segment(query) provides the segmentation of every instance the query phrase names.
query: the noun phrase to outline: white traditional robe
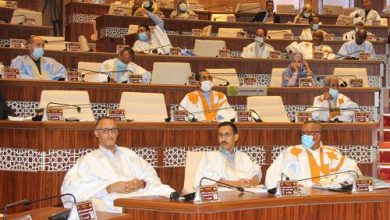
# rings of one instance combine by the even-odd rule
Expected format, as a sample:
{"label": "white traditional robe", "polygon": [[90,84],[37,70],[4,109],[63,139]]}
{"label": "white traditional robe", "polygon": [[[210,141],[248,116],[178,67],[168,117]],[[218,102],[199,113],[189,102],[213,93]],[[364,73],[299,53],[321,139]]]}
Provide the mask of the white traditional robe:
{"label": "white traditional robe", "polygon": [[314,99],[313,106],[305,111],[311,111],[313,120],[318,121],[326,121],[333,120],[336,118],[341,121],[351,122],[354,118],[354,112],[358,110],[358,105],[350,100],[348,97],[342,94],[338,94],[337,98],[335,101],[331,102],[331,107],[333,108],[346,109],[344,110],[340,110],[340,115],[333,118],[329,118],[330,116],[329,109],[330,105],[329,101],[325,100],[324,99],[324,95],[316,96]]}
{"label": "white traditional robe", "polygon": [[[372,43],[366,40],[360,45],[358,45],[354,39],[343,44],[338,53],[340,55],[352,57],[359,58],[360,54],[359,50],[360,51],[363,51],[370,54],[370,58],[375,60],[375,56],[376,54],[373,46]],[[343,58],[342,56],[338,56],[336,57]]]}
{"label": "white traditional robe", "polygon": [[286,47],[286,51],[289,52],[300,52],[303,56],[304,59],[313,59],[313,53],[316,52],[323,52],[324,54],[324,59],[333,59],[335,58],[335,54],[334,54],[332,49],[330,46],[326,45],[323,44],[317,47],[313,47],[313,43],[309,42],[302,42],[298,43],[294,41],[289,45]]}
{"label": "white traditional robe", "polygon": [[[231,165],[229,161],[223,153],[219,151],[213,151],[211,152],[206,152],[202,158],[199,164],[194,181],[193,187],[196,189],[202,177],[207,177],[216,180],[222,179],[236,181],[240,179],[251,179],[257,175],[260,181],[262,176],[261,168],[256,162],[252,161],[250,157],[244,152],[237,151],[233,154],[234,166]],[[216,183],[207,180],[203,180],[202,185],[214,184]]]}
{"label": "white traditional robe", "polygon": [[194,19],[195,14],[196,15],[191,9],[187,9],[184,13],[178,13],[178,11],[177,10],[173,10],[171,14],[170,13],[170,18],[174,19],[189,20]]}
{"label": "white traditional robe", "polygon": [[50,80],[57,80],[61,78],[67,78],[67,72],[64,66],[52,58],[46,57],[40,57],[40,64],[41,74],[37,67],[32,58],[28,55],[21,55],[23,56],[18,56],[11,61],[10,67],[19,69],[20,74],[20,78],[27,79]]}
{"label": "white traditional robe", "polygon": [[[350,170],[354,170],[360,175],[362,175],[355,161],[346,157],[333,147],[329,146],[325,146],[321,144],[320,148],[314,151],[312,149],[308,149],[301,145],[291,146],[281,152],[268,169],[267,171],[265,183],[268,189],[273,188],[277,186],[277,182],[281,180],[282,172],[292,180],[297,180],[325,175],[332,173]],[[302,181],[298,183],[309,188],[314,184],[331,184],[329,179],[333,179],[333,183],[340,183],[357,176],[353,174],[341,174],[339,175],[330,177],[326,180],[316,178],[312,180]]]}
{"label": "white traditional robe", "polygon": [[[305,28],[307,29],[303,29],[300,36],[299,37],[300,40],[312,40],[312,29],[310,28]],[[319,31],[323,32],[324,35],[328,33],[324,32],[326,31],[320,30]]]}
{"label": "white traditional robe", "polygon": [[[179,104],[183,107],[178,107],[182,110],[187,110],[190,112],[189,117],[191,118],[195,117],[199,121],[229,121],[232,119],[236,118],[236,114],[234,109],[229,105],[227,98],[223,93],[211,90],[210,93],[210,103],[205,96],[202,91],[196,90],[198,91],[191,92],[185,95],[185,96]],[[191,113],[194,115],[192,117]]]}
{"label": "white traditional robe", "polygon": [[105,72],[109,73],[111,72],[112,77],[116,82],[120,83],[126,81],[128,81],[129,75],[133,74],[136,75],[142,75],[143,82],[145,83],[149,83],[151,78],[151,73],[140,66],[132,62],[130,62],[127,66],[127,70],[129,70],[129,72],[117,73],[114,72],[118,70],[117,67],[118,58],[113,58],[115,59],[110,59],[103,62],[100,67],[99,71],[101,72]]}
{"label": "white traditional robe", "polygon": [[366,18],[365,9],[356,9],[356,10],[352,12],[349,16],[353,18],[357,18],[355,17],[357,16],[361,18],[365,25],[371,25],[372,23],[372,21],[380,21],[380,17],[381,18],[379,14],[376,10],[370,10]]}
{"label": "white traditional robe", "polygon": [[[77,202],[92,200],[94,206],[97,211],[117,212],[121,212],[121,208],[113,206],[113,201],[118,198],[122,198],[138,196],[159,195],[168,195],[173,191],[169,186],[162,184],[153,167],[140,157],[133,151],[127,148],[117,146],[115,155],[109,150],[102,147],[91,152],[80,158],[74,166],[69,170],[64,179],[61,188],[61,193],[70,193],[75,196]],[[146,182],[146,187],[131,193],[122,194],[122,193],[108,193],[105,188],[111,184],[120,181],[129,181],[133,179],[139,179]],[[73,200],[69,197],[63,197],[63,203],[65,208],[71,208]]]}
{"label": "white traditional robe", "polygon": [[243,53],[242,51],[241,57],[246,58],[269,58],[271,50],[272,51],[274,51],[274,48],[270,45],[266,43],[265,42],[262,46],[258,46],[257,47],[256,42],[254,42],[243,48]]}

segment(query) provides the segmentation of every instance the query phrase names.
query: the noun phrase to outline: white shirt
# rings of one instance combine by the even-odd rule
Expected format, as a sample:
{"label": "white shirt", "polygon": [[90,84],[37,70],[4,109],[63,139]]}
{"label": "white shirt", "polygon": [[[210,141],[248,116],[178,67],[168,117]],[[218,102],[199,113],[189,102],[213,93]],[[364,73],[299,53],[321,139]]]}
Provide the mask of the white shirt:
{"label": "white shirt", "polygon": [[244,58],[269,58],[271,50],[272,51],[274,51],[274,48],[270,45],[266,43],[265,43],[260,46],[254,42],[243,48],[243,51],[241,55]]}
{"label": "white shirt", "polygon": [[371,25],[372,23],[372,21],[380,21],[380,17],[381,18],[379,14],[376,10],[370,10],[366,17],[365,9],[356,9],[356,10],[352,12],[349,16],[353,18],[357,18],[358,17],[362,18],[363,21],[365,25]]}
{"label": "white shirt", "polygon": [[344,58],[342,57],[343,56],[348,56],[352,57],[359,58],[360,54],[360,51],[362,51],[370,54],[370,58],[373,59],[374,59],[376,54],[373,46],[372,43],[366,40],[360,45],[358,45],[354,39],[343,44],[338,53],[338,54],[342,55],[342,56],[338,56],[336,57]]}

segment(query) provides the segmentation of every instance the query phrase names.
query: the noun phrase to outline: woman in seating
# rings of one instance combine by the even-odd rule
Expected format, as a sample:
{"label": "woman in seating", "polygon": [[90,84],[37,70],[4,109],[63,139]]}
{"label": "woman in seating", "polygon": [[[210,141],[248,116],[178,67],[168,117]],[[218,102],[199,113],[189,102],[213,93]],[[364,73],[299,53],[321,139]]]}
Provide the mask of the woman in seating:
{"label": "woman in seating", "polygon": [[189,10],[189,5],[186,0],[180,0],[182,1],[178,1],[175,7],[175,10],[173,10],[170,16],[170,18],[175,19],[191,20],[195,20],[196,19],[196,15],[190,8]]}
{"label": "woman in seating", "polygon": [[165,17],[163,13],[159,8],[157,3],[155,1],[151,0],[144,0],[142,4],[142,7],[138,8],[134,13],[134,16],[145,16],[145,14],[141,11],[144,9],[154,14],[155,14],[161,18],[163,18]]}
{"label": "woman in seating", "polygon": [[301,12],[295,16],[294,21],[294,23],[300,23],[300,20],[303,19],[308,19],[308,20],[310,23],[315,15],[312,11],[312,8],[310,4],[305,4]]}
{"label": "woman in seating", "polygon": [[292,53],[290,58],[291,62],[287,68],[283,71],[282,76],[282,86],[285,87],[291,87],[298,86],[299,84],[299,79],[304,78],[313,78],[313,74],[307,62],[303,60],[303,55],[299,52],[296,52]]}

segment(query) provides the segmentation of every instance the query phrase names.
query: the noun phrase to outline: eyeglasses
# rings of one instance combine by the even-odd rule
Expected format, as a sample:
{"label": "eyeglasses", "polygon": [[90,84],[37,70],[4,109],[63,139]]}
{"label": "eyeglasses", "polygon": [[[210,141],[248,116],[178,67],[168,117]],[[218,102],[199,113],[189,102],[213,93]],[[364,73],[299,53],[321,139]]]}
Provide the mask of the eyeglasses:
{"label": "eyeglasses", "polygon": [[103,128],[99,129],[96,129],[94,130],[99,131],[103,133],[104,134],[108,134],[109,132],[113,134],[117,134],[119,132],[119,128]]}
{"label": "eyeglasses", "polygon": [[218,138],[224,138],[222,137],[228,138],[233,135],[235,134],[231,133],[218,133]]}
{"label": "eyeglasses", "polygon": [[320,131],[301,131],[301,134],[304,135],[314,135],[320,133]]}

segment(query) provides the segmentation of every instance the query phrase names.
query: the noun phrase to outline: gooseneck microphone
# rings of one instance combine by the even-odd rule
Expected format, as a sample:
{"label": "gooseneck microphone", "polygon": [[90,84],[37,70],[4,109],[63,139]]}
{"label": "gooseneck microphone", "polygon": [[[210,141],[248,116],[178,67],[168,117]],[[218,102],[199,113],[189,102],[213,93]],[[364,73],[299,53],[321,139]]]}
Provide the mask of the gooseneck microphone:
{"label": "gooseneck microphone", "polygon": [[54,107],[72,107],[76,108],[78,113],[82,112],[81,111],[81,107],[78,105],[73,104],[59,103],[53,102],[49,102],[46,107],[46,108],[50,108],[48,107],[55,105]]}
{"label": "gooseneck microphone", "polygon": [[232,188],[237,190],[241,192],[245,192],[244,188],[239,186],[238,187],[236,186],[231,185],[226,183],[224,183],[220,181],[216,180],[206,177],[202,177],[199,183],[200,188],[202,185],[203,180],[205,179],[219,184],[220,185],[227,186],[228,188]]}

